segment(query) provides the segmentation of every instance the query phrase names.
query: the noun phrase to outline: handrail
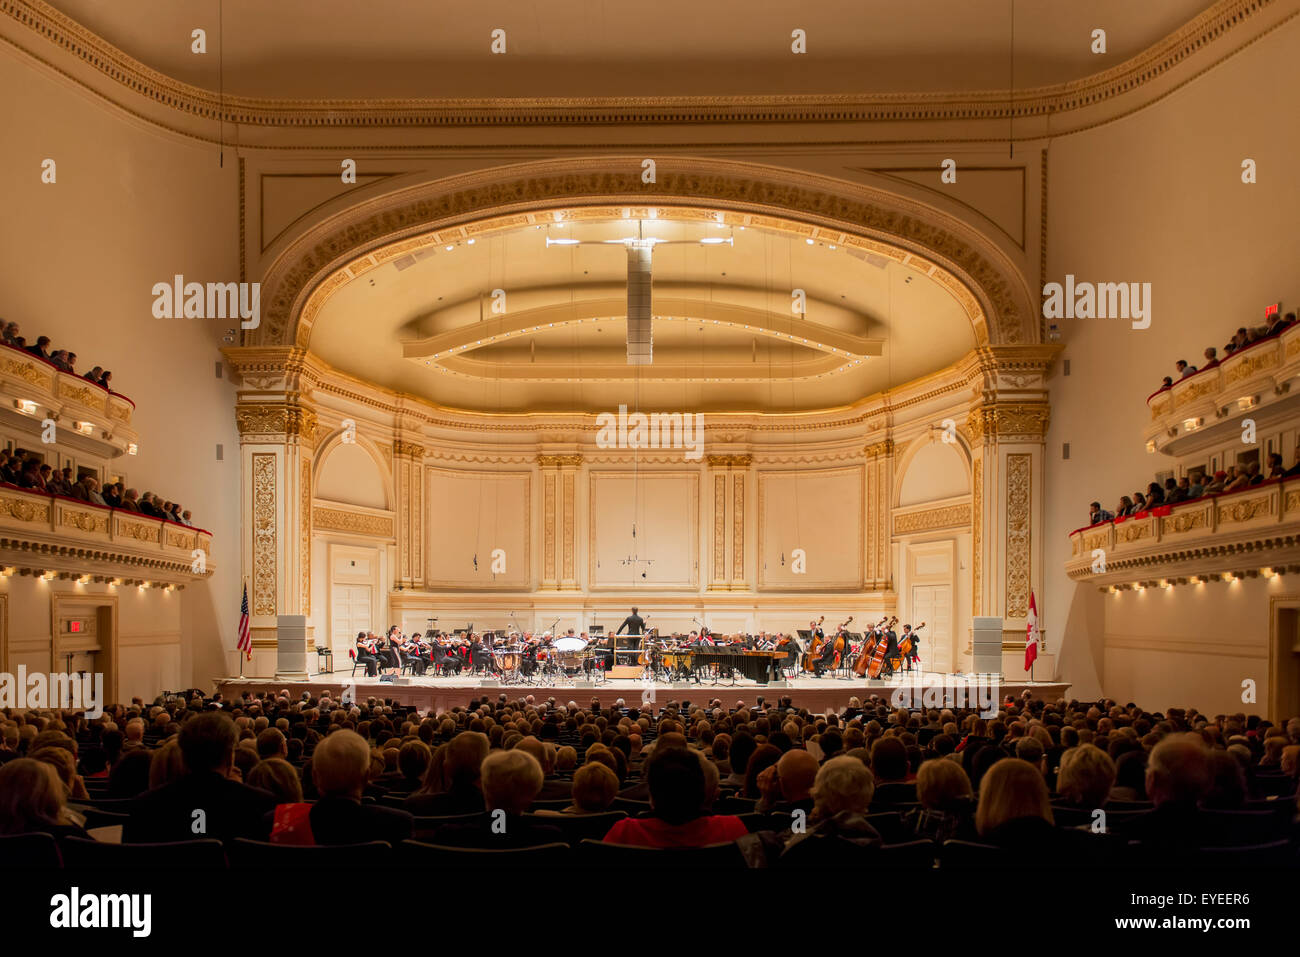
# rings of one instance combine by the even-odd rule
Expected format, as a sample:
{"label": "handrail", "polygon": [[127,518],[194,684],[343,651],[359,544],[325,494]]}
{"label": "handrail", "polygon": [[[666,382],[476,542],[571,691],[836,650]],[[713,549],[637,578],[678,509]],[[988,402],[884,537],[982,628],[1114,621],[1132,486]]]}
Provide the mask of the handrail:
{"label": "handrail", "polygon": [[112,513],[118,513],[142,519],[157,521],[175,527],[205,534],[212,537],[213,533],[201,527],[186,525],[170,519],[163,519],[135,510],[102,505],[75,497],[34,488],[26,488],[7,481],[0,480],[0,488],[46,497],[55,500],[61,500],[74,503],[80,507],[99,509]]}
{"label": "handrail", "polygon": [[1214,365],[1203,368],[1198,368],[1198,371],[1175,381],[1168,387],[1161,387],[1149,395],[1146,399],[1148,406],[1154,397],[1170,391],[1181,383],[1193,380],[1220,367],[1226,362],[1251,350],[1266,343],[1273,342],[1280,338],[1283,334],[1296,326],[1292,325],[1255,341],[1234,351],[1229,355],[1219,358]]}
{"label": "handrail", "polygon": [[118,398],[130,404],[132,409],[136,409],[136,403],[128,397],[105,387],[86,378],[83,373],[69,372],[60,368],[47,358],[38,355],[29,351],[25,348],[16,347],[0,341],[0,348],[6,349],[27,358],[46,364],[55,372],[65,376],[72,376],[78,378],[87,385],[104,391],[106,395]]}
{"label": "handrail", "polygon": [[1278,477],[1231,491],[1204,494],[1194,499],[1189,499],[1173,503],[1164,503],[1129,516],[1119,517],[1077,528],[1070,532],[1067,537],[1071,537],[1076,534],[1110,525],[1121,524],[1129,519],[1141,519],[1153,514],[1162,517],[1170,514],[1179,507],[1207,501],[1255,491],[1276,484],[1281,484],[1286,478]]}

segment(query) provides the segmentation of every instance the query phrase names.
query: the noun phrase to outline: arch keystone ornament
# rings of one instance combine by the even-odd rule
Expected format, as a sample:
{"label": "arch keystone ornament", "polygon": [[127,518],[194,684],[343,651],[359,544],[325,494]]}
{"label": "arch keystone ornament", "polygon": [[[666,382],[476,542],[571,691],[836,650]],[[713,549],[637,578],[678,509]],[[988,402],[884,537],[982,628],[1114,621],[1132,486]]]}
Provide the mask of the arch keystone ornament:
{"label": "arch keystone ornament", "polygon": [[783,230],[807,238],[822,234],[837,243],[877,252],[901,263],[924,264],[926,272],[949,291],[965,310],[980,344],[1037,343],[1040,331],[1030,287],[1009,257],[975,229],[946,212],[881,189],[782,168],[704,158],[665,158],[659,162],[655,183],[643,183],[639,156],[539,161],[402,186],[322,220],[288,244],[262,277],[264,312],[260,328],[244,332],[244,346],[309,346],[313,322],[330,295],[371,267],[418,249],[548,221],[556,210],[567,210],[566,219],[622,218],[622,209],[645,206],[669,217],[677,207],[698,218],[706,208],[714,222]]}

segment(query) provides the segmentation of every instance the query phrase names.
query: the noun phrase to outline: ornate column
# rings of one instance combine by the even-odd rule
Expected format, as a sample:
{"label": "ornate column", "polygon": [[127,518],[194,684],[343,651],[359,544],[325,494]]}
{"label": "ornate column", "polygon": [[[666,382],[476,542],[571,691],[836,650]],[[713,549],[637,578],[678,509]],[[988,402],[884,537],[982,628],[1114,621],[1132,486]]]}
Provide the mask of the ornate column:
{"label": "ornate column", "polygon": [[982,400],[969,411],[964,431],[971,445],[973,463],[972,542],[972,614],[1003,618],[1004,653],[1022,650],[1031,592],[1042,596],[1043,510],[1045,439],[1051,416],[1045,379],[1060,346],[1001,346],[980,350],[976,383]]}
{"label": "ornate column", "polygon": [[401,437],[394,439],[393,452],[395,491],[397,566],[394,584],[407,588],[422,588],[424,583],[423,566],[423,460],[426,454],[424,447]]}
{"label": "ornate column", "polygon": [[745,571],[745,508],[747,475],[752,462],[752,454],[719,454],[706,456],[708,480],[707,492],[710,496],[712,518],[709,551],[709,591],[749,590],[749,585]]}
{"label": "ornate column", "polygon": [[558,486],[560,519],[559,538],[560,559],[559,566],[559,589],[567,591],[579,591],[575,548],[577,501],[577,475],[584,459],[579,454],[555,455],[559,469]]}
{"label": "ornate column", "polygon": [[746,487],[753,460],[752,454],[731,455],[731,497],[732,509],[731,532],[731,590],[736,591],[746,591],[751,589],[746,572],[745,554],[746,504]]}
{"label": "ornate column", "polygon": [[241,474],[244,480],[241,496],[242,533],[241,566],[249,588],[250,623],[254,631],[254,647],[273,648],[277,615],[310,615],[311,469],[317,425],[316,414],[301,391],[240,392],[235,412],[240,436]]}
{"label": "ornate column", "polygon": [[885,591],[893,589],[890,523],[895,456],[895,447],[892,438],[886,438],[864,447],[866,459],[865,476],[865,523],[864,590]]}
{"label": "ornate column", "polygon": [[711,503],[711,518],[710,529],[708,591],[726,591],[730,589],[727,571],[727,501],[728,471],[731,455],[707,455],[706,459],[708,480],[707,490]]}
{"label": "ornate column", "polygon": [[[574,470],[581,462],[581,456],[572,455],[538,454],[536,461],[541,471],[542,501],[542,557],[539,590],[560,590],[564,555],[561,550],[563,544],[561,523],[565,499],[561,468],[569,460],[577,460],[566,472],[570,479],[570,518],[574,507],[571,502],[575,490]],[[573,531],[570,521],[568,533],[569,580],[573,580]]]}

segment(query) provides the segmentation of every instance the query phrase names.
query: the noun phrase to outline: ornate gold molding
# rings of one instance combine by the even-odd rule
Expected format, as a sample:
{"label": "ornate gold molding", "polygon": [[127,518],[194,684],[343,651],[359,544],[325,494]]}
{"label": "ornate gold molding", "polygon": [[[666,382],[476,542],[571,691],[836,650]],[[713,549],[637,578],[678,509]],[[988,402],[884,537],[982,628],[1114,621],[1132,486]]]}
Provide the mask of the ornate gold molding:
{"label": "ornate gold molding", "polygon": [[396,456],[403,456],[412,458],[418,460],[422,460],[427,454],[426,448],[420,445],[399,439],[393,441],[393,454]]}
{"label": "ornate gold molding", "polygon": [[973,465],[973,484],[971,517],[972,539],[972,615],[977,616],[981,614],[982,604],[982,595],[981,591],[983,562],[982,541],[983,512],[984,508],[983,487],[983,455],[975,458]]}
{"label": "ornate gold molding", "polygon": [[285,402],[269,403],[238,403],[236,409],[236,423],[240,436],[271,435],[298,436],[309,441],[315,438],[317,430],[317,417],[314,411],[304,406]]}
{"label": "ornate gold molding", "polygon": [[299,515],[300,537],[300,597],[303,615],[311,615],[311,539],[312,523],[311,464],[309,455],[303,455],[301,465],[300,511]]}
{"label": "ornate gold molding", "polygon": [[538,466],[545,469],[564,468],[579,468],[583,462],[583,456],[579,454],[561,454],[557,455],[543,454],[538,454],[535,460]]}
{"label": "ornate gold molding", "polygon": [[1045,436],[1050,422],[1050,406],[1046,403],[1009,403],[995,402],[975,408],[969,413],[966,424],[973,441],[978,443],[986,436],[1027,436],[1040,437]]}
{"label": "ornate gold molding", "polygon": [[889,438],[866,446],[863,451],[865,456],[869,458],[888,456],[893,454],[895,450],[895,444],[893,440]]}
{"label": "ornate gold molding", "polygon": [[744,454],[718,454],[705,456],[705,460],[709,468],[748,468],[754,463],[752,454]]}
{"label": "ornate gold molding", "polygon": [[1005,581],[1006,585],[1006,616],[1013,618],[1027,617],[1031,585],[1032,539],[1031,507],[1032,497],[1032,456],[1027,453],[1014,453],[1007,456]]}
{"label": "ornate gold molding", "polygon": [[947,528],[958,528],[969,525],[971,518],[971,504],[958,504],[898,515],[894,519],[894,534],[912,533]]}
{"label": "ornate gold molding", "polygon": [[253,593],[252,610],[253,615],[268,616],[277,614],[278,563],[277,558],[277,466],[275,453],[253,453],[252,458],[252,562]]}
{"label": "ornate gold molding", "polygon": [[394,539],[394,521],[392,517],[372,515],[353,511],[323,507],[317,507],[312,512],[312,524],[316,530],[335,531],[375,537],[390,540]]}

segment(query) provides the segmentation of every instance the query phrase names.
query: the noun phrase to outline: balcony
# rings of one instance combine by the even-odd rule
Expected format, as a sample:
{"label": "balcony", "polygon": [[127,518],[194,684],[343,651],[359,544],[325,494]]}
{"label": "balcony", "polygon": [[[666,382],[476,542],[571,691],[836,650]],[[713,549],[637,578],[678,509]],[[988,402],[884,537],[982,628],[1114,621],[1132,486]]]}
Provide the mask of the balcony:
{"label": "balcony", "polygon": [[1152,419],[1143,434],[1147,449],[1177,456],[1196,452],[1219,444],[1228,436],[1241,430],[1240,420],[1248,415],[1262,428],[1271,422],[1295,415],[1300,411],[1300,390],[1291,394],[1291,380],[1300,374],[1300,323],[1275,338],[1263,340],[1237,352],[1215,367],[1198,372],[1175,383],[1172,388],[1154,393],[1146,399]]}
{"label": "balcony", "polygon": [[138,437],[131,425],[135,404],[126,397],[94,384],[78,375],[61,371],[47,361],[16,348],[0,344],[0,392],[4,397],[0,416],[28,432],[40,432],[43,419],[52,419],[59,430],[59,444],[82,449],[105,460],[134,453]]}
{"label": "balcony", "polygon": [[0,563],[8,574],[80,576],[138,584],[149,582],[177,585],[200,580],[212,574],[210,532],[132,512],[95,505],[76,499],[0,485]]}
{"label": "balcony", "polygon": [[1065,567],[1070,578],[1103,586],[1148,584],[1225,575],[1256,575],[1266,569],[1270,572],[1300,571],[1300,477],[1267,482],[1234,492],[1158,508],[1138,515],[1079,529],[1071,533],[1071,556]]}

